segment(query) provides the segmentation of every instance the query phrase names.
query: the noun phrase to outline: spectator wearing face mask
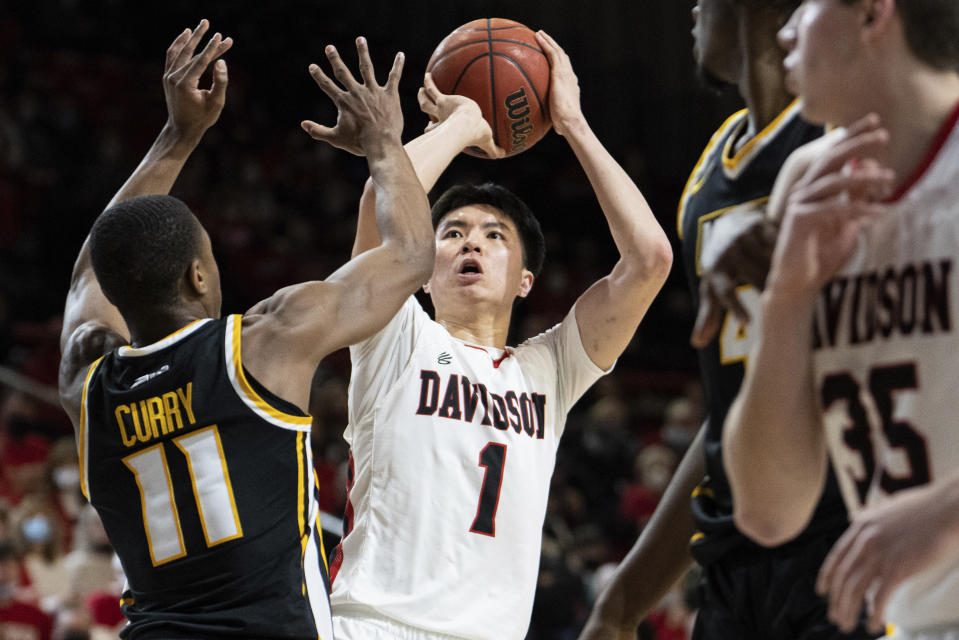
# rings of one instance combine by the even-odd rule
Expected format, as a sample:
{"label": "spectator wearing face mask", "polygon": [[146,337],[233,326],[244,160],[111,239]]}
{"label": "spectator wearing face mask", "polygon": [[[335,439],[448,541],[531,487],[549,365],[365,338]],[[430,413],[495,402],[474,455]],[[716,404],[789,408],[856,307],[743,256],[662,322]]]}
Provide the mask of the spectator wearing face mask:
{"label": "spectator wearing face mask", "polygon": [[12,513],[11,521],[12,539],[21,554],[23,565],[33,591],[41,607],[48,611],[53,609],[59,601],[68,594],[69,584],[67,571],[63,560],[59,520],[55,511],[51,507],[46,496],[42,494],[32,494],[25,497]]}
{"label": "spectator wearing face mask", "polygon": [[19,566],[14,548],[10,543],[3,541],[0,544],[0,638],[15,638],[25,640],[51,640],[53,622],[51,618],[36,606],[17,597],[19,572]]}

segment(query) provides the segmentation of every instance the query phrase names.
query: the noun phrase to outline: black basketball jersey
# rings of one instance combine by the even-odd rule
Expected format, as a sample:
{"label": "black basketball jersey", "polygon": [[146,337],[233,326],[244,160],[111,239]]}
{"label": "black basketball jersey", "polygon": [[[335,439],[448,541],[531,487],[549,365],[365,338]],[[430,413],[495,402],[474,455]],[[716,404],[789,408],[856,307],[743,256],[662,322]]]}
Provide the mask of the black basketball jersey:
{"label": "black basketball jersey", "polygon": [[82,489],[99,514],[129,582],[121,604],[130,622],[121,638],[332,638],[325,559],[319,526],[318,491],[309,443],[310,419],[292,405],[272,395],[243,370],[241,358],[241,316],[196,321],[160,341],[142,348],[121,347],[91,365],[84,388],[78,439]]}
{"label": "black basketball jersey", "polygon": [[[791,152],[800,146],[822,135],[822,128],[805,122],[800,116],[798,104],[794,103],[758,134],[736,150],[736,141],[747,132],[748,118],[747,110],[739,111],[728,119],[712,137],[688,181],[679,206],[677,225],[682,244],[682,255],[694,303],[698,307],[702,248],[710,232],[710,226],[724,214],[739,207],[762,207],[768,201],[778,172]],[[753,321],[744,325],[731,313],[727,313],[717,337],[698,353],[708,408],[708,425],[705,440],[706,480],[693,492],[693,514],[699,530],[692,540],[692,553],[701,564],[709,564],[733,548],[752,543],[734,527],[730,491],[722,460],[722,427],[727,413],[741,386],[750,348],[758,336],[759,292],[750,286],[739,290]],[[827,486],[807,534],[846,523],[846,513],[831,469]]]}

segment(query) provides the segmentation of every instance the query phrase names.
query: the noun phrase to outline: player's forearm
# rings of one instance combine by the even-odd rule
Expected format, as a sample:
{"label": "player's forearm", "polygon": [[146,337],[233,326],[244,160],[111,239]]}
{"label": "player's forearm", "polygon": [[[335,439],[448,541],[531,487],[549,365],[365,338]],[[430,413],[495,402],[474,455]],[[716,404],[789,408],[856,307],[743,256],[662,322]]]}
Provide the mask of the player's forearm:
{"label": "player's forearm", "polygon": [[653,214],[644,197],[632,179],[601,143],[584,119],[569,126],[565,136],[586,174],[607,220],[612,237],[621,257],[621,261],[636,281],[656,283],[657,290],[668,274],[672,261],[671,247],[665,233]]}
{"label": "player's forearm", "polygon": [[587,627],[615,629],[625,632],[632,631],[634,637],[639,624],[659,602],[672,586],[694,564],[689,549],[689,541],[695,530],[690,504],[691,494],[695,487],[701,483],[705,474],[705,462],[703,452],[705,425],[687,451],[654,513],[626,558],[622,561],[609,585],[599,596]]}
{"label": "player's forearm", "polygon": [[[428,193],[451,162],[470,142],[469,120],[465,117],[455,113],[446,120],[433,129],[408,142],[404,147],[420,184],[424,191]],[[353,257],[377,246],[382,242],[377,228],[375,215],[377,196],[372,177],[366,183],[360,202],[356,236],[352,253]]]}
{"label": "player's forearm", "polygon": [[124,184],[107,205],[108,207],[138,196],[168,193],[179,175],[189,156],[196,147],[202,135],[180,131],[168,123],[163,128],[144,158]]}
{"label": "player's forearm", "polygon": [[777,298],[775,292],[768,291],[763,295],[762,326],[759,342],[750,357],[750,364],[741,390],[726,419],[723,441],[724,462],[731,486],[736,523],[742,531],[760,543],[771,546],[783,543],[798,534],[807,524],[821,493],[826,471],[826,448],[813,388],[811,367],[812,301]]}
{"label": "player's forearm", "polygon": [[414,280],[418,281],[416,288],[431,275],[435,250],[432,225],[430,220],[428,200],[406,152],[397,140],[368,158],[371,176],[370,181],[374,195],[374,219],[377,236],[397,254],[398,264],[408,265],[414,273]]}

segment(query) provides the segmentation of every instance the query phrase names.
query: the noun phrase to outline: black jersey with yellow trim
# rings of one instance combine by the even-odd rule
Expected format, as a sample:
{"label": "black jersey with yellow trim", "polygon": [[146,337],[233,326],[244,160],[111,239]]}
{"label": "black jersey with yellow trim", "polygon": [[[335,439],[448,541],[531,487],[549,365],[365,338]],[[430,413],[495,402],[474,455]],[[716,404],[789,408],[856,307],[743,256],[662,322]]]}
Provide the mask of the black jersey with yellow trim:
{"label": "black jersey with yellow trim", "polygon": [[[805,122],[800,116],[798,103],[793,103],[760,132],[737,148],[737,142],[747,134],[748,112],[744,109],[732,115],[712,137],[689,178],[680,203],[677,219],[678,232],[682,241],[682,257],[694,303],[698,307],[702,252],[713,225],[724,214],[739,208],[762,209],[768,200],[779,170],[791,152],[800,146],[822,135],[823,129]],[[727,314],[716,337],[698,353],[707,402],[708,424],[705,440],[706,480],[693,494],[693,514],[699,531],[692,539],[692,553],[702,565],[713,562],[730,550],[751,543],[733,524],[730,488],[723,468],[721,446],[723,421],[743,381],[749,351],[757,334],[755,322],[743,325],[731,314]],[[831,472],[830,480],[807,534],[844,523],[847,515]],[[740,289],[741,297],[754,319],[759,317],[759,294],[752,286]]]}
{"label": "black jersey with yellow trim", "polygon": [[294,406],[271,394],[243,369],[241,354],[241,316],[196,321],[161,341],[142,348],[121,347],[92,364],[84,387],[79,438],[82,489],[99,514],[129,581],[121,603],[130,623],[120,635],[125,638],[331,638],[327,569],[319,525],[318,491],[309,443],[311,419]]}

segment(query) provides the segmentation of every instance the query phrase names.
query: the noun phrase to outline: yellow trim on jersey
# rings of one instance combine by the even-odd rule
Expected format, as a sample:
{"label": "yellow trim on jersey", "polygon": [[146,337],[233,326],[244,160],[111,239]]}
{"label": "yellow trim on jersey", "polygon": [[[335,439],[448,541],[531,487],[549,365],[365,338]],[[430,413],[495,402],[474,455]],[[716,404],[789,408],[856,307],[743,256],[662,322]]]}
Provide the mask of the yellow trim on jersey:
{"label": "yellow trim on jersey", "polygon": [[304,458],[305,432],[298,432],[296,439],[297,469],[298,473],[297,507],[298,529],[301,541],[302,555],[301,557],[305,557],[307,546],[308,536],[305,530],[305,523],[304,506],[306,503],[304,475],[305,471]]}
{"label": "yellow trim on jersey", "polygon": [[697,532],[692,535],[690,539],[690,543],[694,543],[705,538],[706,537],[704,533],[700,532]]}
{"label": "yellow trim on jersey", "polygon": [[885,633],[886,637],[891,638],[895,638],[897,629],[896,625],[888,622],[885,626]]}
{"label": "yellow trim on jersey", "polygon": [[87,397],[89,383],[93,373],[105,356],[101,356],[90,365],[82,388],[81,397],[80,420],[78,440],[78,451],[81,492],[89,503],[90,498],[86,472],[88,467],[87,460]]}
{"label": "yellow trim on jersey", "polygon": [[130,597],[131,598],[122,598],[118,601],[121,607],[125,605],[131,606],[135,604],[135,602],[134,598]]}
{"label": "yellow trim on jersey", "polygon": [[772,137],[779,128],[798,108],[798,99],[794,101],[763,129],[742,146],[738,151],[732,152],[735,136],[730,136],[727,140],[721,156],[723,165],[727,171],[734,171],[743,160],[751,155],[756,146],[768,138]]}
{"label": "yellow trim on jersey", "polygon": [[735,204],[722,208],[700,217],[698,221],[695,254],[695,268],[697,277],[702,274],[701,255],[702,245],[701,247],[703,233],[702,232],[704,223],[721,215],[733,209],[737,209],[743,207],[757,207],[765,203],[769,200],[769,195],[749,201]]}
{"label": "yellow trim on jersey", "polygon": [[212,318],[200,318],[195,320],[157,341],[148,345],[141,347],[133,347],[128,345],[122,346],[118,349],[118,355],[123,356],[139,356],[148,354],[156,351],[179,339],[180,334],[191,330],[199,323],[204,323]]}
{"label": "yellow trim on jersey", "polygon": [[677,211],[677,231],[679,239],[683,240],[683,218],[687,202],[690,197],[700,190],[707,176],[699,176],[700,171],[705,161],[725,132],[736,120],[742,117],[747,113],[747,109],[743,109],[731,115],[717,130],[710,139],[693,169],[684,188]]}
{"label": "yellow trim on jersey", "polygon": [[[315,521],[315,525],[318,532],[320,551],[327,574],[329,574],[329,565],[325,551],[325,545],[323,535],[323,531],[321,519],[321,512],[318,507]],[[317,492],[321,491],[315,471],[312,472],[315,487]]]}
{"label": "yellow trim on jersey", "polygon": [[714,494],[713,490],[707,487],[701,485],[697,485],[693,490],[691,495],[692,499],[704,494],[706,497],[713,498]]}
{"label": "yellow trim on jersey", "polygon": [[233,332],[232,355],[236,379],[247,398],[255,404],[259,409],[273,418],[297,426],[311,426],[313,420],[308,416],[298,416],[286,413],[275,408],[262,399],[249,383],[243,370],[241,354],[241,343],[242,315],[236,314],[233,321]]}

